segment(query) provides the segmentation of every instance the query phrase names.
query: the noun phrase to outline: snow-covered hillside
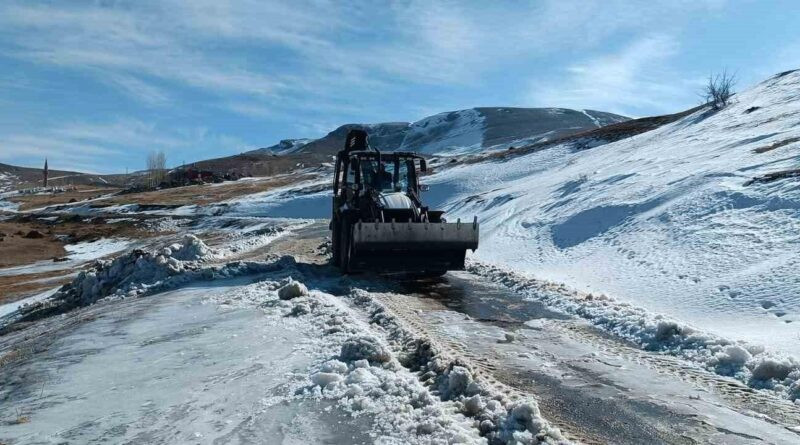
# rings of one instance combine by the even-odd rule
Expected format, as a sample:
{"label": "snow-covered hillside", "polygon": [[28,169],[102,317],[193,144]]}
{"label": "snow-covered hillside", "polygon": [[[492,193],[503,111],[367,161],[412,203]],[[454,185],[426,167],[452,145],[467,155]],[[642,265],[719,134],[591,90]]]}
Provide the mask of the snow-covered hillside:
{"label": "snow-covered hillside", "polygon": [[371,146],[384,151],[402,150],[433,154],[463,154],[488,149],[502,149],[550,140],[627,120],[624,116],[590,110],[576,110],[557,108],[509,108],[483,107],[441,113],[427,117],[412,123],[398,122],[371,124],[349,124],[341,126],[324,137],[307,143],[293,152],[322,153],[334,153],[341,149],[347,133],[352,128],[362,128],[369,132]]}
{"label": "snow-covered hillside", "polygon": [[0,193],[6,192],[11,189],[18,179],[13,175],[9,173],[4,172],[0,172]]}
{"label": "snow-covered hillside", "polygon": [[[453,167],[426,180],[432,187],[431,196],[447,195],[445,207],[452,215],[470,219],[477,214],[482,224],[481,245],[476,258],[543,279],[564,283],[580,291],[605,294],[657,314],[662,314],[721,337],[767,346],[772,349],[800,356],[800,187],[800,178],[785,174],[774,175],[777,179],[752,180],[768,174],[800,168],[800,71],[782,73],[736,96],[733,104],[718,112],[705,109],[650,132],[588,150],[579,150],[568,143],[508,160]],[[624,318],[623,311],[605,316]]]}
{"label": "snow-covered hillside", "polygon": [[295,153],[314,139],[286,139],[279,142],[279,143],[269,147],[260,148],[247,153],[258,153],[277,154],[279,155]]}
{"label": "snow-covered hillside", "polygon": [[575,110],[559,108],[474,108],[465,110],[442,113],[412,123],[405,135],[401,149],[431,154],[458,154],[475,152],[484,149],[503,149],[513,146],[521,146],[541,142],[627,120],[627,118],[617,115],[589,110]]}

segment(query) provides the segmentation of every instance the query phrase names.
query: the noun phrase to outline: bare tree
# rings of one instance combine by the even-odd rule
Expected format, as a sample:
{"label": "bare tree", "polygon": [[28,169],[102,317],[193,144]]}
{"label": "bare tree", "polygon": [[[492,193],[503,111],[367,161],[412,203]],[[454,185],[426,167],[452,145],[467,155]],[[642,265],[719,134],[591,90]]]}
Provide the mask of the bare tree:
{"label": "bare tree", "polygon": [[154,188],[160,184],[164,179],[166,175],[166,156],[163,150],[151,151],[148,155],[146,160],[148,176],[148,185],[150,188]]}
{"label": "bare tree", "polygon": [[706,103],[711,105],[715,110],[719,110],[728,105],[731,101],[732,97],[735,93],[733,90],[736,83],[736,78],[734,74],[729,74],[725,69],[723,72],[714,75],[710,75],[707,83],[704,87],[702,95]]}

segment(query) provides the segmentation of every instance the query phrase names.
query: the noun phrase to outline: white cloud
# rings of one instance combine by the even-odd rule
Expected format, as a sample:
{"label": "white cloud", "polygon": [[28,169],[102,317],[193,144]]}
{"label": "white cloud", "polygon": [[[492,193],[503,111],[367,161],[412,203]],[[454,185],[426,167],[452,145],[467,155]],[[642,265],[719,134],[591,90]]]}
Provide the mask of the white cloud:
{"label": "white cloud", "polygon": [[[0,2],[0,56],[46,67],[88,74],[90,78],[168,116],[173,110],[185,114],[187,105],[179,100],[189,95],[204,110],[234,113],[252,118],[288,123],[285,127],[322,135],[349,119],[365,121],[414,117],[415,110],[428,109],[437,112],[465,104],[469,97],[412,102],[405,97],[416,87],[451,89],[463,86],[486,88],[481,83],[485,74],[512,66],[509,76],[526,76],[517,66],[521,60],[532,66],[541,58],[583,51],[595,51],[620,33],[640,39],[618,52],[576,62],[564,70],[565,78],[532,87],[528,96],[535,104],[600,108],[623,111],[645,107],[668,108],[678,87],[664,64],[678,48],[677,31],[695,11],[717,7],[711,1],[652,1],[646,7],[632,7],[628,1],[610,0],[600,3],[569,0],[553,0],[513,5],[485,2],[413,1],[384,4],[362,1],[167,0],[156,2],[100,2],[86,1],[37,3],[20,0]],[[108,122],[65,126],[43,131],[45,135],[88,152],[102,147],[127,148],[124,153],[155,144],[181,151],[191,144],[231,151],[243,144],[241,140],[189,130],[185,133],[134,119],[112,120]],[[661,31],[661,37],[640,37],[655,30]],[[0,135],[5,141],[25,135]],[[12,147],[4,144],[4,156]]]}
{"label": "white cloud", "polygon": [[164,105],[170,102],[169,94],[161,88],[157,87],[152,84],[130,75],[109,73],[102,79],[106,82],[116,87],[125,94],[139,101],[149,105]]}
{"label": "white cloud", "polygon": [[35,62],[92,71],[102,80],[107,81],[110,73],[113,77],[109,80],[127,93],[134,93],[147,102],[160,99],[154,87],[136,77],[146,75],[211,91],[256,94],[271,94],[281,87],[281,82],[273,76],[249,70],[231,62],[225,55],[195,48],[193,38],[174,31],[173,24],[164,21],[157,11],[131,8],[109,8],[90,6],[76,6],[65,3],[49,7],[25,4],[9,4],[0,9],[0,24],[14,32],[10,34],[14,49],[5,49],[6,55]]}
{"label": "white cloud", "polygon": [[9,162],[15,159],[22,159],[26,165],[37,165],[47,156],[53,168],[64,170],[74,170],[93,173],[119,173],[126,165],[133,170],[144,168],[144,156],[153,149],[162,149],[167,153],[168,165],[176,165],[184,161],[196,161],[202,153],[232,154],[244,151],[254,145],[235,136],[213,133],[204,126],[172,128],[162,128],[154,124],[134,119],[119,119],[106,122],[71,122],[50,128],[40,128],[36,135],[22,133],[0,136],[0,162]]}
{"label": "white cloud", "polygon": [[73,170],[94,173],[98,170],[98,159],[107,158],[120,154],[115,150],[100,145],[56,138],[51,137],[45,134],[39,136],[20,134],[0,137],[0,161],[9,162],[18,158],[20,153],[23,153],[30,163],[38,164],[46,158],[50,160],[51,167],[60,170]]}
{"label": "white cloud", "polygon": [[532,81],[529,94],[529,103],[536,106],[549,106],[587,108],[634,115],[645,109],[675,111],[676,107],[686,103],[686,98],[695,92],[687,82],[668,68],[668,61],[678,53],[679,45],[671,36],[657,35],[642,38],[614,53],[603,55],[571,65],[565,69],[564,76],[554,80],[544,81]]}

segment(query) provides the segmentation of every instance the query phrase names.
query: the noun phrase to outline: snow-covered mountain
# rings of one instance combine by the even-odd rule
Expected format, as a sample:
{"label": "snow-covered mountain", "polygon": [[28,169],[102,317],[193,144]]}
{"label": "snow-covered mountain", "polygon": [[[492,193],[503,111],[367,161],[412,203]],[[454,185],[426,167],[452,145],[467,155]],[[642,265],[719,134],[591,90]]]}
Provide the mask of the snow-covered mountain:
{"label": "snow-covered mountain", "polygon": [[472,152],[488,149],[502,149],[512,146],[520,146],[573,134],[628,120],[625,116],[590,110],[575,110],[559,108],[514,108],[482,107],[441,113],[413,122],[396,122],[372,124],[345,124],[319,139],[307,142],[301,147],[283,153],[296,152],[333,154],[342,148],[348,130],[355,128],[363,128],[369,132],[371,145],[380,150],[404,150],[431,154],[438,153],[454,154]]}
{"label": "snow-covered mountain", "polygon": [[279,143],[269,147],[265,147],[250,151],[249,153],[255,153],[274,154],[281,155],[294,153],[301,149],[314,139],[286,139],[279,142]]}
{"label": "snow-covered mountain", "polygon": [[[589,149],[573,140],[550,147],[447,169],[427,178],[431,192],[452,215],[470,220],[476,214],[482,224],[481,245],[476,258],[538,278],[553,281],[596,295],[603,293],[628,304],[682,322],[673,328],[693,348],[707,340],[697,330],[800,356],[800,191],[800,71],[781,73],[735,96],[735,102],[718,112],[704,107],[653,130]],[[582,314],[618,332],[633,332],[640,328],[624,322],[635,310],[617,307],[612,311],[593,306]],[[789,362],[776,364],[782,370],[797,368]],[[653,336],[672,334],[653,330]],[[711,351],[708,360],[717,360]]]}

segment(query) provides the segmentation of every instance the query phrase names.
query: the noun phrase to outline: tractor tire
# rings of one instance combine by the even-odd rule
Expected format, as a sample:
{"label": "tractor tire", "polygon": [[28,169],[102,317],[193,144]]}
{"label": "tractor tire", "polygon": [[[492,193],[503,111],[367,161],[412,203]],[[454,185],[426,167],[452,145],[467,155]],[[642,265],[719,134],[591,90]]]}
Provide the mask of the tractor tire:
{"label": "tractor tire", "polygon": [[331,264],[338,267],[340,263],[341,251],[340,228],[340,224],[337,222],[333,222],[331,230],[331,240],[332,244],[331,249],[332,256],[331,260]]}
{"label": "tractor tire", "polygon": [[352,246],[352,228],[350,224],[344,223],[340,224],[339,249],[339,268],[343,274],[348,274],[351,272],[350,261]]}

